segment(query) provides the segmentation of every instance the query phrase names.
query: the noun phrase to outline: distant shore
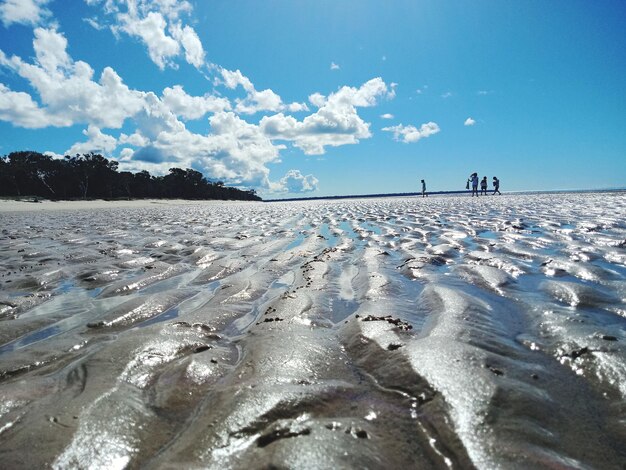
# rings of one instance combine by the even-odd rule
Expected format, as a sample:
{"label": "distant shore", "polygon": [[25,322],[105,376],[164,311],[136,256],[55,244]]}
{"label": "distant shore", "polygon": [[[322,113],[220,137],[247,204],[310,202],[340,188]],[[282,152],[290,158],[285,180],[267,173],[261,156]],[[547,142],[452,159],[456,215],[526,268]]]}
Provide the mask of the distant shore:
{"label": "distant shore", "polygon": [[[263,199],[263,202],[277,202],[300,201],[325,200],[344,199],[373,198],[400,197],[422,197],[422,192],[410,192],[406,193],[391,193],[373,194],[326,196],[320,196],[296,198]],[[576,189],[554,190],[515,191],[503,191],[501,195],[538,194],[580,193],[599,193],[626,192],[626,188],[610,188],[608,189]],[[472,190],[455,190],[453,191],[427,191],[426,196],[446,196],[471,195]],[[488,189],[488,196],[492,195],[494,189]]]}

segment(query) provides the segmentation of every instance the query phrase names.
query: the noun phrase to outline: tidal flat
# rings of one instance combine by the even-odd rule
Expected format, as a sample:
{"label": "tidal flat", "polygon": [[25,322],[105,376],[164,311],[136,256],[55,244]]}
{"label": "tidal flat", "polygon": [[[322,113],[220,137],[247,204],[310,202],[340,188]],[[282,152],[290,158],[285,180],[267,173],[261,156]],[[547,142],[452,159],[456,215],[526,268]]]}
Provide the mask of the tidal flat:
{"label": "tidal flat", "polygon": [[186,203],[116,207],[115,203],[61,210],[18,210],[0,212],[0,460],[2,468],[211,468],[385,468],[575,468],[622,469],[626,458],[626,196],[625,192],[509,195],[484,197],[391,198],[261,203]]}

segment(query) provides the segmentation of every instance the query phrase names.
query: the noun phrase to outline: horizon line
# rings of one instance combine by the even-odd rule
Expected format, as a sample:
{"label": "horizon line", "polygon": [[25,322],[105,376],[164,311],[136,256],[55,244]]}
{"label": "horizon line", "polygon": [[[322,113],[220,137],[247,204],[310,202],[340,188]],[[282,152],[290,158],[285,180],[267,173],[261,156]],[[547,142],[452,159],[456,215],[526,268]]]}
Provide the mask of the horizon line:
{"label": "horizon line", "polygon": [[[392,193],[380,193],[362,194],[344,195],[322,196],[298,197],[271,199],[262,199],[262,202],[281,202],[304,201],[334,199],[348,199],[386,197],[401,197],[422,196],[421,190],[420,192]],[[604,192],[622,192],[626,191],[626,187],[618,187],[616,188],[577,189],[529,190],[503,191],[502,195],[507,194],[511,195],[518,194],[534,194],[567,193],[579,192],[583,193]],[[467,194],[471,194],[472,190],[454,190],[452,191],[427,191],[425,195],[444,195]]]}

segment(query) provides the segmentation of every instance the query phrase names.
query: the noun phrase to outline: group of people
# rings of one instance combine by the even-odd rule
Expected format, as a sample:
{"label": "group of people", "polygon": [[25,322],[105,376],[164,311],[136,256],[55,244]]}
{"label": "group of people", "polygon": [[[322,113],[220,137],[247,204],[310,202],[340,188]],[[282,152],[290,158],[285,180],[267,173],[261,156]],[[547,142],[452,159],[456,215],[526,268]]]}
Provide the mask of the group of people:
{"label": "group of people", "polygon": [[[479,182],[479,178],[477,172],[471,174],[468,180],[466,185],[466,189],[470,189],[470,184],[471,186],[472,192],[471,196],[479,196],[478,190]],[[487,195],[488,181],[485,175],[480,182],[480,195]],[[494,190],[492,195],[498,194],[501,195],[499,188],[500,183],[498,178],[494,175],[492,182]]]}
{"label": "group of people", "polygon": [[[472,196],[479,196],[478,192],[479,180],[477,173],[472,173],[468,179],[466,185],[466,189],[470,189],[470,184],[472,189]],[[487,191],[488,185],[487,178],[485,175],[480,182],[481,195],[487,195]],[[492,195],[498,194],[501,195],[499,188],[500,182],[498,178],[494,175],[492,182],[494,190]],[[422,193],[422,197],[427,197],[428,195],[426,191],[426,184],[424,179],[421,179]]]}

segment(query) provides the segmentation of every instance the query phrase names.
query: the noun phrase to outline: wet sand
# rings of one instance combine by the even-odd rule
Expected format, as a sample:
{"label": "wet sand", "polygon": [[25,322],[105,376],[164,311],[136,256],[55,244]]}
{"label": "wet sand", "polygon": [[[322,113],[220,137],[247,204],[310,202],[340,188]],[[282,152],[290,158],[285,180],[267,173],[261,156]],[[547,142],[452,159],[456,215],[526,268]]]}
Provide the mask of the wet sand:
{"label": "wet sand", "polygon": [[626,455],[626,201],[625,193],[367,199],[273,203],[105,203],[84,207],[62,205],[51,211],[37,203],[0,203],[0,461],[3,468],[623,468]]}

